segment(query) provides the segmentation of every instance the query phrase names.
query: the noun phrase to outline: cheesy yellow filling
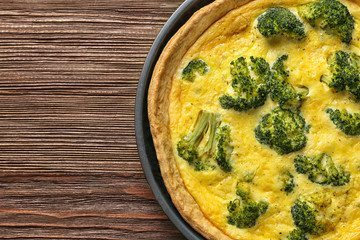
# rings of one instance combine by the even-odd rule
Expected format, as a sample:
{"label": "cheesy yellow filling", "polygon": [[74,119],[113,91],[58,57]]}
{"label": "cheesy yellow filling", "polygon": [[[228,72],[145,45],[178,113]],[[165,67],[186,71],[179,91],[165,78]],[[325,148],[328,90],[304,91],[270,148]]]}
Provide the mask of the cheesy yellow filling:
{"label": "cheesy yellow filling", "polygon": [[[256,18],[269,7],[269,3],[257,0],[230,12],[210,27],[187,52],[173,77],[169,108],[171,139],[178,167],[187,189],[195,199],[205,216],[228,236],[235,239],[282,239],[295,228],[290,211],[292,205],[300,195],[319,192],[332,199],[327,213],[332,224],[330,230],[319,236],[311,236],[311,239],[347,239],[360,239],[360,156],[360,137],[346,135],[336,128],[325,111],[328,106],[360,113],[360,103],[356,103],[346,92],[336,93],[319,80],[327,70],[327,58],[336,50],[352,51],[360,55],[359,34],[360,7],[352,2],[344,2],[355,19],[355,28],[353,32],[353,40],[351,45],[343,44],[340,39],[326,33],[322,30],[306,24],[306,39],[296,40],[283,37],[277,37],[269,40],[262,36],[256,28]],[[252,110],[241,112],[221,109],[218,98],[227,92],[231,85],[230,62],[243,55],[247,60],[251,56],[264,58],[267,62],[272,63],[283,54],[289,55],[286,65],[290,72],[288,82],[296,86],[306,86],[309,90],[309,96],[303,103],[300,109],[307,123],[311,126],[306,147],[297,152],[281,155],[256,140],[254,130],[262,117],[277,105],[268,98],[264,106]],[[198,112],[202,109],[220,113],[222,122],[231,126],[234,150],[232,156],[233,171],[227,173],[218,168],[206,171],[195,171],[188,163],[177,155],[176,146],[182,136],[189,134]],[[248,229],[240,229],[228,224],[226,216],[228,215],[227,204],[237,196],[235,192],[237,181],[250,173],[255,175],[250,189],[253,200],[265,199],[269,204],[267,212],[258,218],[256,226]],[[344,186],[338,187],[325,186],[313,183],[304,175],[295,173],[294,158],[300,154],[314,156],[320,153],[330,154],[336,165],[342,165],[351,175],[350,182]],[[211,68],[205,75],[196,77],[194,83],[181,80],[181,72],[192,59],[203,59]],[[279,177],[284,170],[289,170],[294,174],[296,186],[293,193],[287,195],[282,189]],[[295,12],[300,2],[283,6]]]}

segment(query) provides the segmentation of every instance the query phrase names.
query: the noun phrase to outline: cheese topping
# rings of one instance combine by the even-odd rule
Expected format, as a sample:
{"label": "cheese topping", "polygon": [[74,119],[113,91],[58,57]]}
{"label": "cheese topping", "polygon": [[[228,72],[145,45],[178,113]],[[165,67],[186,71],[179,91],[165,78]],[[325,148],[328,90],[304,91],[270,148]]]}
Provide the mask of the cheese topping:
{"label": "cheese topping", "polygon": [[[326,111],[327,107],[332,107],[360,113],[360,103],[356,103],[347,92],[336,92],[320,81],[321,76],[328,71],[327,58],[336,50],[350,51],[360,54],[359,43],[359,33],[360,7],[352,2],[343,2],[355,19],[352,44],[347,45],[338,38],[328,34],[319,28],[315,28],[305,23],[306,37],[302,40],[280,37],[268,39],[262,36],[256,28],[256,18],[269,7],[262,1],[255,1],[234,10],[212,25],[187,52],[173,77],[169,108],[171,139],[174,149],[182,136],[189,134],[198,113],[201,109],[220,113],[222,122],[230,126],[234,150],[232,154],[233,171],[225,172],[218,168],[214,170],[196,171],[174,151],[178,167],[185,185],[207,218],[227,235],[235,239],[283,239],[295,228],[291,214],[291,207],[297,198],[303,194],[320,193],[329,201],[326,218],[329,218],[330,226],[328,231],[318,236],[311,235],[311,239],[343,240],[360,239],[360,156],[360,136],[347,136],[332,123]],[[243,55],[247,60],[251,56],[263,58],[271,64],[282,54],[288,54],[286,65],[290,72],[287,81],[295,86],[304,86],[309,88],[309,95],[303,102],[300,109],[307,124],[311,125],[306,146],[299,151],[283,155],[278,154],[267,146],[260,144],[255,137],[254,130],[263,116],[271,111],[276,105],[269,97],[264,106],[243,112],[223,109],[219,103],[219,97],[231,90],[230,62]],[[325,153],[331,156],[335,164],[343,166],[351,175],[350,182],[343,186],[326,186],[310,182],[306,175],[295,173],[294,158],[299,154],[314,156],[320,153]],[[265,214],[258,217],[256,226],[246,229],[240,229],[228,223],[227,218],[228,213],[227,204],[236,198],[236,185],[239,180],[248,174],[255,174],[250,187],[253,200],[266,200],[270,205]],[[181,77],[182,71],[190,61],[196,59],[201,59],[208,64],[209,70],[206,74],[197,76],[194,82],[184,81]],[[296,186],[291,194],[284,193],[279,176],[287,169],[293,174]],[[296,4],[282,5],[297,14]]]}

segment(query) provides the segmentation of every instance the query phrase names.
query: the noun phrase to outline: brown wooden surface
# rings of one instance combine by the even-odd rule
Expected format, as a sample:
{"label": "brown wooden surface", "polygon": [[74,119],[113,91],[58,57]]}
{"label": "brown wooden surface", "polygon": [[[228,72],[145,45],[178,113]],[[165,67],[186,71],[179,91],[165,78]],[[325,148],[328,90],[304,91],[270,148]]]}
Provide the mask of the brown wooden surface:
{"label": "brown wooden surface", "polygon": [[137,153],[134,130],[134,109],[136,89],[142,66],[151,44],[164,23],[182,0],[43,0],[2,0],[0,4],[0,239],[184,239],[167,218],[156,201],[145,179]]}

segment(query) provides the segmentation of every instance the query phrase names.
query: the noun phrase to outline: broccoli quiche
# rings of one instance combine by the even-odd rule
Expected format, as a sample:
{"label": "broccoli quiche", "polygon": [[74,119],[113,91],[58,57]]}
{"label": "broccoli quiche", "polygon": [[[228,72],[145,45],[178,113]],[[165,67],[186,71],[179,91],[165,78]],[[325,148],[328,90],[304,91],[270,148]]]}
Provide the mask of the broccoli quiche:
{"label": "broccoli quiche", "polygon": [[195,13],[167,44],[155,67],[149,89],[148,110],[150,125],[163,179],[173,202],[185,220],[195,229],[208,239],[305,240],[360,240],[360,47],[359,36],[360,2],[329,0],[310,1],[280,0],[216,0]]}

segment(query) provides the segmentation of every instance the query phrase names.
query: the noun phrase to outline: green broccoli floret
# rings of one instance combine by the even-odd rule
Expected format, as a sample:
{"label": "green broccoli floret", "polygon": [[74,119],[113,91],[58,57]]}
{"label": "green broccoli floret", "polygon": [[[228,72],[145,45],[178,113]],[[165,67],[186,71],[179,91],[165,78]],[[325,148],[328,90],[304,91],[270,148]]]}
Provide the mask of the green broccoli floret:
{"label": "green broccoli floret", "polygon": [[271,77],[274,78],[279,81],[285,81],[289,76],[289,71],[285,69],[284,60],[285,62],[288,58],[288,56],[287,54],[283,54],[274,62],[272,67],[271,70],[272,70]]}
{"label": "green broccoli floret", "polygon": [[267,211],[268,207],[268,203],[262,200],[258,201],[258,202],[250,200],[249,193],[248,189],[246,189],[242,186],[238,184],[236,193],[239,197],[228,203],[227,207],[229,214],[227,218],[228,223],[242,229],[245,228],[250,228],[256,225],[256,222],[259,217]]}
{"label": "green broccoli floret", "polygon": [[199,59],[195,60],[193,60],[189,62],[187,66],[183,69],[182,74],[182,79],[188,81],[192,82],[195,80],[196,74],[203,75],[209,71],[209,66],[203,60]]}
{"label": "green broccoli floret", "polygon": [[243,229],[244,228],[250,228],[256,225],[256,222],[258,218],[259,217],[267,211],[268,205],[267,203],[262,201],[258,202],[251,201],[242,205],[240,201],[233,200],[235,201],[231,201],[228,205],[229,214],[227,218],[229,224],[234,225],[239,228]]}
{"label": "green broccoli floret", "polygon": [[248,183],[252,182],[255,176],[255,173],[253,172],[246,172],[244,173],[243,174],[243,178],[242,176],[243,181],[248,182]]}
{"label": "green broccoli floret", "polygon": [[282,186],[281,191],[285,191],[288,195],[289,194],[294,191],[295,186],[294,177],[290,172],[290,171],[286,170],[288,171],[283,172],[280,177],[281,183],[282,181]]}
{"label": "green broccoli floret", "polygon": [[[219,98],[220,104],[222,108],[227,109],[233,109],[237,111],[244,111],[262,106],[265,102],[267,97],[267,84],[270,72],[270,68],[268,63],[262,58],[258,58],[250,57],[251,63],[248,65],[244,57],[240,57],[234,61],[230,62],[230,71],[232,78],[232,87],[234,91],[234,96],[224,95]],[[251,77],[251,73],[255,76]]]}
{"label": "green broccoli floret", "polygon": [[[200,111],[195,122],[193,131],[189,134],[181,138],[177,145],[178,155],[185,160],[197,170],[204,170],[208,169],[205,159],[212,155],[215,151],[216,142],[215,141],[215,133],[217,128],[220,124],[220,122],[218,114],[211,112],[204,111]],[[208,140],[203,148],[198,147],[205,137],[206,133],[209,135]]]}
{"label": "green broccoli floret", "polygon": [[334,89],[338,92],[346,90],[352,94],[356,101],[360,101],[360,57],[354,53],[349,53],[339,50],[333,53],[328,60],[329,70],[330,68],[331,75],[323,75],[321,79],[322,82],[326,83],[329,87]]}
{"label": "green broccoli floret", "polygon": [[360,135],[360,114],[358,113],[349,113],[345,110],[343,111],[337,110],[339,109],[334,110],[330,108],[329,108],[325,111],[328,113],[331,120],[335,125],[336,127],[346,134],[351,136],[355,136]]}
{"label": "green broccoli floret", "polygon": [[313,26],[318,26],[323,29],[328,30],[335,35],[339,36],[342,41],[348,44],[352,41],[352,32],[354,28],[354,19],[348,10],[346,6],[339,2],[335,0],[322,0],[316,2],[307,4],[299,7],[299,15],[307,21]]}
{"label": "green broccoli floret", "polygon": [[328,60],[328,65],[332,76],[326,75],[322,75],[321,81],[326,83],[329,87],[334,89],[338,92],[346,90],[348,83],[352,81],[353,78],[359,78],[359,71],[357,68],[357,62],[351,57],[349,53],[339,50],[331,55]]}
{"label": "green broccoli floret", "polygon": [[263,36],[268,37],[276,35],[282,35],[293,38],[300,39],[305,38],[305,32],[303,23],[292,13],[289,9],[281,7],[275,7],[269,9],[263,14],[258,17],[258,22],[257,27],[259,31]]}
{"label": "green broccoli floret", "polygon": [[279,103],[280,107],[287,109],[294,109],[299,108],[301,104],[303,99],[307,96],[308,92],[309,92],[307,88],[303,87],[296,87],[285,81],[289,75],[289,71],[285,69],[284,62],[288,57],[288,55],[281,55],[275,62],[271,70],[270,82],[269,86],[270,96],[272,100]]}
{"label": "green broccoli floret", "polygon": [[227,125],[220,126],[221,123],[219,114],[206,111],[200,111],[195,122],[193,131],[189,134],[181,138],[177,145],[178,155],[185,160],[198,171],[205,170],[211,168],[215,169],[215,166],[211,164],[211,160],[215,159],[218,165],[223,171],[227,172],[232,170],[231,161],[231,156],[233,149],[230,134],[230,127]]}
{"label": "green broccoli floret", "polygon": [[231,162],[230,162],[232,151],[233,153],[233,147],[231,143],[232,143],[230,135],[230,127],[227,125],[223,125],[225,126],[220,127],[216,135],[217,145],[217,150],[215,155],[215,159],[218,165],[223,171],[228,172],[232,170]]}
{"label": "green broccoli floret", "polygon": [[314,157],[309,157],[302,155],[298,155],[294,160],[294,164],[297,172],[303,174],[307,174],[310,181],[323,185],[342,186],[346,184],[350,181],[350,174],[343,169],[342,166],[335,166],[334,162],[330,156],[325,154],[319,154]]}
{"label": "green broccoli floret", "polygon": [[294,229],[287,237],[287,239],[292,240],[308,240],[308,239],[303,231],[299,229]]}
{"label": "green broccoli floret", "polygon": [[333,231],[343,216],[343,211],[339,211],[343,206],[344,202],[342,201],[339,202],[339,197],[344,200],[346,199],[346,196],[341,196],[341,193],[336,194],[336,193],[327,189],[323,188],[324,189],[318,189],[304,194],[299,196],[294,202],[292,206],[290,211],[292,216],[295,227],[301,236],[300,230],[305,235],[317,235],[316,239],[317,238],[322,239],[326,239],[326,237],[321,235],[328,232]]}
{"label": "green broccoli floret", "polygon": [[295,202],[291,209],[291,212],[294,223],[297,228],[301,230],[304,234],[307,233],[314,235],[317,235],[323,232],[324,232],[324,224],[318,219],[317,218],[317,214],[319,213],[319,209],[317,209],[316,205],[312,200],[304,199],[303,200],[300,196]]}
{"label": "green broccoli floret", "polygon": [[248,184],[244,184],[244,183],[240,181],[237,183],[236,190],[236,195],[240,197],[242,201],[248,201],[250,198],[250,188]]}
{"label": "green broccoli floret", "polygon": [[279,154],[285,154],[297,151],[301,149],[305,146],[307,142],[306,131],[306,123],[299,110],[295,111],[286,110],[279,107],[275,107],[271,113],[265,115],[260,121],[258,125],[255,129],[255,135],[257,140],[261,143],[267,145],[274,150]]}

